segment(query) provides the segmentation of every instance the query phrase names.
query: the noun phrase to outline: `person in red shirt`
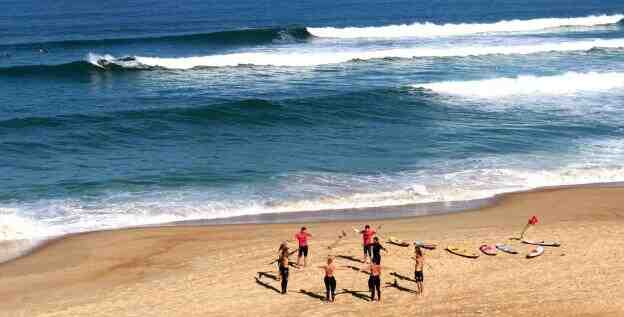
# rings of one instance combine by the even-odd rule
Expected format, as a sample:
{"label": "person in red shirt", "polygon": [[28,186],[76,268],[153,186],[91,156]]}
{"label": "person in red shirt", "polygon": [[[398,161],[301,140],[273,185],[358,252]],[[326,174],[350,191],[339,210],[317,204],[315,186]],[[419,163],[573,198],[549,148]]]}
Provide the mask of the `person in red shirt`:
{"label": "person in red shirt", "polygon": [[312,238],[312,235],[307,232],[307,228],[305,227],[301,227],[300,232],[298,232],[295,236],[295,237],[298,241],[299,246],[298,251],[298,253],[297,266],[301,266],[301,258],[303,257],[303,263],[304,268],[307,264],[308,250],[308,238]]}
{"label": "person in red shirt", "polygon": [[362,236],[363,240],[364,262],[368,264],[368,258],[372,256],[372,252],[371,248],[373,240],[373,238],[376,233],[376,231],[370,227],[370,225],[366,224],[363,230],[359,232]]}

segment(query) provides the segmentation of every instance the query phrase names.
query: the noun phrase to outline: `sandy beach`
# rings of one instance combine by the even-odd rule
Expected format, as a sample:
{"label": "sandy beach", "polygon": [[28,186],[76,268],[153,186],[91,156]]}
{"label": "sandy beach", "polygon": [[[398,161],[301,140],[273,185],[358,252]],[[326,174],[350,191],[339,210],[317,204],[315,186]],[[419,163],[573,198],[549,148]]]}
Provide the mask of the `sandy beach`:
{"label": "sandy beach", "polygon": [[[477,210],[450,214],[370,222],[374,226],[382,225],[380,234],[410,240],[424,240],[439,244],[438,250],[426,251],[425,292],[421,297],[411,293],[415,286],[412,282],[399,280],[399,287],[383,287],[383,303],[367,301],[367,275],[356,270],[346,269],[337,273],[339,295],[333,304],[324,303],[319,297],[324,295],[321,270],[317,268],[331,252],[341,265],[362,266],[348,257],[361,257],[360,239],[351,228],[363,226],[364,221],[294,224],[195,226],[116,230],[75,235],[53,241],[29,255],[0,265],[0,316],[326,316],[330,315],[355,316],[543,316],[624,316],[624,283],[621,278],[624,274],[624,188],[608,187],[582,188],[552,189],[506,195],[491,206]],[[275,266],[267,264],[273,259],[280,241],[292,238],[300,225],[306,225],[312,235],[310,265],[302,270],[292,269],[288,295],[277,294],[279,283],[270,277],[275,274]],[[520,251],[520,255],[500,254],[490,257],[484,255],[475,260],[458,257],[443,250],[450,244],[476,249],[481,243],[510,242]],[[388,245],[390,253],[383,258],[382,284],[395,281],[392,272],[413,276],[413,261],[409,259],[412,249]],[[534,259],[525,259],[529,247],[508,239],[518,233],[531,215],[537,215],[541,221],[526,234],[528,238],[560,240],[560,248],[547,248],[543,255]],[[349,234],[330,252],[327,248],[343,229]],[[257,283],[258,272],[267,272]]]}

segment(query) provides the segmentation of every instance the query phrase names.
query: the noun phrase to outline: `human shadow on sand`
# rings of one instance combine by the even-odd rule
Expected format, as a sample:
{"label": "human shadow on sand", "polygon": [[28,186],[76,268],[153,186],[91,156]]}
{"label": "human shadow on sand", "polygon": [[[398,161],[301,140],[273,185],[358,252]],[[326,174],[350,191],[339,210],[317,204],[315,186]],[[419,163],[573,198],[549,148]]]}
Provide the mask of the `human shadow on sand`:
{"label": "human shadow on sand", "polygon": [[260,280],[259,278],[255,278],[256,283],[266,288],[274,291],[280,294],[281,294],[280,290],[273,286]]}
{"label": "human shadow on sand", "polygon": [[351,294],[353,297],[366,301],[370,301],[371,299],[371,297],[365,294],[360,294],[363,293],[368,293],[368,291],[355,291],[353,290],[343,289],[343,293]]}
{"label": "human shadow on sand", "polygon": [[388,282],[387,281],[386,286],[383,287],[386,288],[390,287],[395,288],[401,291],[408,292],[413,294],[417,294],[419,293],[415,290],[401,286],[396,281],[393,283]]}
{"label": "human shadow on sand", "polygon": [[401,280],[406,280],[411,282],[415,282],[417,281],[411,278],[396,272],[393,272],[389,274]]}
{"label": "human shadow on sand", "polygon": [[309,291],[302,289],[300,289],[300,293],[301,293],[310,297],[321,300],[321,301],[325,301],[326,299],[326,297],[322,295]]}
{"label": "human shadow on sand", "polygon": [[364,261],[360,259],[356,258],[352,256],[346,255],[336,255],[336,258],[338,258],[352,261],[360,263],[364,263]]}
{"label": "human shadow on sand", "polygon": [[346,267],[354,271],[357,271],[367,275],[371,273],[367,271],[355,266],[347,265]]}
{"label": "human shadow on sand", "polygon": [[278,278],[274,273],[270,271],[265,271],[267,272],[258,272],[258,279],[261,279],[262,277],[266,277],[276,281],[278,280]]}

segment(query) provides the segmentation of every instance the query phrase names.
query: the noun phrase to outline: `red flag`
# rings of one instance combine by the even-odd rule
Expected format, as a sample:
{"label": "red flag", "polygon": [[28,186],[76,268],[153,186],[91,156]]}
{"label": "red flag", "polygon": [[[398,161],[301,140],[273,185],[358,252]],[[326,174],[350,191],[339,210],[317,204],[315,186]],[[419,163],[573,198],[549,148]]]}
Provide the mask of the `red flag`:
{"label": "red flag", "polygon": [[528,224],[530,225],[534,225],[538,223],[538,220],[536,216],[533,216],[529,219]]}

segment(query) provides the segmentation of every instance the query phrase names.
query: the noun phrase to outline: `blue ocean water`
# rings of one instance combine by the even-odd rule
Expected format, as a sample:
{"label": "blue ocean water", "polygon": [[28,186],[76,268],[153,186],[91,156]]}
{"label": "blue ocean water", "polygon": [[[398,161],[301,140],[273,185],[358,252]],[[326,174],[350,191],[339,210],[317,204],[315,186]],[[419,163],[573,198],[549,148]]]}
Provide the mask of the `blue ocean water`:
{"label": "blue ocean water", "polygon": [[226,218],[242,215],[351,208],[379,208],[421,203],[469,200],[538,187],[624,180],[624,91],[624,8],[619,1],[473,0],[445,1],[194,1],[26,1],[0,0],[0,240],[39,239],[66,233],[182,220]]}

